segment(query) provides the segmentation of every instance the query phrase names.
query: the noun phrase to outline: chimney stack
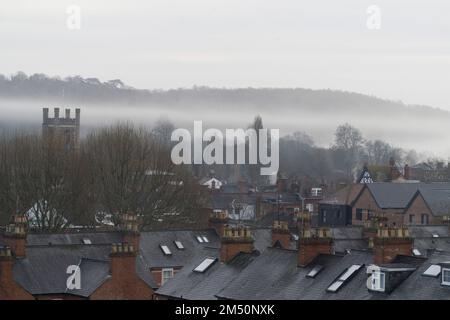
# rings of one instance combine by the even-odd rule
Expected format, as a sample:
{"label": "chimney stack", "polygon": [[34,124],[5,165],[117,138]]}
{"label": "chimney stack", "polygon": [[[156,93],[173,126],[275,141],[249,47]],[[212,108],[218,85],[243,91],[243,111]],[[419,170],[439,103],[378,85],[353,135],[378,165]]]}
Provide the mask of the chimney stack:
{"label": "chimney stack", "polygon": [[11,222],[6,228],[4,239],[5,243],[9,246],[11,250],[13,255],[17,258],[26,258],[26,243],[27,231],[26,233],[27,225],[27,220],[25,215],[13,215],[11,218]]}
{"label": "chimney stack", "polygon": [[80,123],[81,112],[80,108],[76,108],[75,110],[76,118],[75,116],[76,122],[76,124],[79,125]]}
{"label": "chimney stack", "polygon": [[254,249],[253,244],[254,240],[248,227],[238,227],[232,228],[228,226],[224,228],[224,233],[221,239],[220,256],[220,261],[226,263],[232,260],[238,253],[242,252],[247,253],[251,253]]}
{"label": "chimney stack", "polygon": [[123,235],[123,241],[133,246],[133,247],[138,253],[139,249],[140,235],[139,228],[139,224],[138,219],[136,214],[132,213],[126,213],[121,216],[120,220],[119,229]]}
{"label": "chimney stack", "polygon": [[405,227],[401,227],[399,228],[379,228],[376,236],[373,241],[374,263],[377,265],[389,263],[398,255],[407,255],[412,256],[413,242],[412,238],[409,235],[409,230]]}
{"label": "chimney stack", "polygon": [[407,163],[406,165],[405,163],[404,170],[404,178],[407,180],[411,179],[410,178],[410,168]]}
{"label": "chimney stack", "polygon": [[44,124],[47,123],[49,116],[49,108],[43,108],[43,122]]}
{"label": "chimney stack", "polygon": [[59,110],[61,109],[57,108],[54,108],[54,117],[55,119],[59,119]]}
{"label": "chimney stack", "polygon": [[213,210],[213,211],[210,215],[208,222],[208,226],[216,231],[217,234],[220,238],[223,237],[225,228],[226,227],[229,220],[228,210]]}
{"label": "chimney stack", "polygon": [[112,249],[110,255],[110,266],[112,278],[115,280],[120,280],[127,279],[131,277],[135,277],[136,271],[136,260],[137,248],[133,244],[127,243],[117,243],[112,245]]}
{"label": "chimney stack", "polygon": [[12,276],[13,260],[12,253],[10,247],[6,246],[7,247],[0,247],[0,284],[3,284],[12,280]]}
{"label": "chimney stack", "polygon": [[310,263],[320,254],[332,254],[332,245],[331,230],[328,228],[320,228],[316,229],[308,229],[304,230],[299,239],[298,250],[298,265],[302,267],[306,266]]}
{"label": "chimney stack", "polygon": [[13,273],[14,259],[13,254],[9,246],[0,247],[0,288],[4,289],[0,291],[0,300],[34,300],[33,296],[23,289],[13,278]]}
{"label": "chimney stack", "polygon": [[272,246],[276,246],[274,245],[278,243],[282,248],[287,249],[290,247],[291,237],[290,232],[288,226],[288,222],[286,221],[275,220],[273,223],[272,230]]}
{"label": "chimney stack", "polygon": [[65,117],[66,119],[70,119],[70,114],[71,110],[69,109],[65,109]]}

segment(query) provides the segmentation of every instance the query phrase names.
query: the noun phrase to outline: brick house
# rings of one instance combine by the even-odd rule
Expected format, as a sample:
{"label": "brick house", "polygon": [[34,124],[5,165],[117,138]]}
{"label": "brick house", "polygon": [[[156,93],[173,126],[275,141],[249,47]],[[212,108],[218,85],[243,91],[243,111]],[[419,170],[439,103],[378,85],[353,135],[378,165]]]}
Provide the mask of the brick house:
{"label": "brick house", "polygon": [[412,198],[405,211],[403,224],[416,225],[437,225],[448,224],[450,221],[450,189],[442,189],[436,188],[432,185],[424,185],[419,188]]}
{"label": "brick house", "polygon": [[373,183],[371,184],[366,184],[357,197],[353,204],[352,213],[352,224],[373,227],[373,223],[381,221],[389,226],[412,225],[435,225],[448,224],[450,217],[450,183]]}

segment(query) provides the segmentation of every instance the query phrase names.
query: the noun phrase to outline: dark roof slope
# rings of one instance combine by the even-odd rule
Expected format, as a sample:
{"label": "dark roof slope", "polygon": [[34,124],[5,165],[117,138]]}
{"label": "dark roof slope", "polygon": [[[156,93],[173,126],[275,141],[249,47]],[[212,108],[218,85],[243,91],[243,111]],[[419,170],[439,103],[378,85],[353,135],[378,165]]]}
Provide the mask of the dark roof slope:
{"label": "dark roof slope", "polygon": [[357,183],[359,184],[352,184],[343,188],[332,195],[329,196],[319,202],[320,204],[341,205],[352,205],[352,204],[363,188],[365,184],[361,184]]}
{"label": "dark roof slope", "polygon": [[450,184],[439,185],[441,184],[434,184],[432,185],[424,185],[419,188],[419,191],[423,198],[426,203],[430,209],[433,215],[437,216],[444,215],[450,215]]}
{"label": "dark roof slope", "polygon": [[[189,264],[193,258],[195,258],[204,247],[209,247],[217,249],[220,247],[220,240],[214,229],[208,229],[204,230],[191,230],[169,231],[158,231],[142,232],[140,240],[140,250],[145,260],[151,268],[170,267],[181,267]],[[160,244],[168,247],[172,254],[170,255],[165,255],[160,248]],[[197,236],[204,236],[210,241],[201,243],[197,241]],[[181,250],[176,247],[174,241],[180,241],[185,248]]]}
{"label": "dark roof slope", "polygon": [[215,295],[219,292],[243,270],[254,258],[257,254],[240,253],[232,260],[228,263],[222,263],[217,261],[203,273],[193,271],[205,258],[210,257],[217,258],[217,252],[205,249],[202,257],[195,258],[190,265],[186,266],[162,287],[156,293],[174,298],[193,300],[211,300],[216,299]]}
{"label": "dark roof slope", "polygon": [[50,244],[53,245],[76,245],[83,244],[83,239],[89,239],[93,245],[97,245],[117,243],[122,242],[122,235],[118,232],[97,232],[92,232],[68,233],[55,233],[49,234],[31,233],[27,235],[27,246],[46,246]]}
{"label": "dark roof slope", "polygon": [[[356,251],[344,256],[338,255],[320,255],[305,268],[297,267],[297,251],[272,248],[267,250],[257,258],[235,279],[223,290],[217,296],[230,299],[238,299],[287,300],[332,299],[366,299],[372,296],[367,289],[362,290],[361,286],[367,279],[363,267],[358,271],[354,278],[345,285],[336,293],[330,293],[326,290],[340,274],[353,264],[368,264],[374,259],[370,252]],[[317,264],[325,268],[314,278],[305,277]]]}
{"label": "dark roof slope", "polygon": [[[68,277],[67,268],[71,265],[80,265],[83,259],[87,259],[101,261],[108,261],[108,257],[110,252],[110,246],[102,246],[80,245],[78,246],[65,246],[31,247],[27,248],[27,257],[16,261],[14,265],[13,274],[15,281],[21,285],[26,290],[34,295],[38,294],[52,294],[65,293],[67,288],[66,283]],[[92,264],[88,263],[86,266],[88,270],[103,277],[104,265],[99,263]],[[95,288],[90,287],[96,285],[96,281],[88,285],[85,284],[87,292]],[[99,270],[94,269],[95,265]]]}
{"label": "dark roof slope", "polygon": [[396,288],[393,293],[389,295],[388,299],[415,300],[446,300],[450,299],[450,287],[441,286],[441,281],[440,276],[436,277],[423,276],[423,273],[433,264],[438,264],[444,262],[450,261],[450,252],[434,252],[427,261],[421,264],[414,273],[410,275],[407,279]]}
{"label": "dark roof slope", "polygon": [[375,199],[375,200],[380,208],[384,208],[399,209],[406,208],[410,201],[421,184],[419,183],[387,183],[382,182],[378,183],[365,184],[370,191]]}

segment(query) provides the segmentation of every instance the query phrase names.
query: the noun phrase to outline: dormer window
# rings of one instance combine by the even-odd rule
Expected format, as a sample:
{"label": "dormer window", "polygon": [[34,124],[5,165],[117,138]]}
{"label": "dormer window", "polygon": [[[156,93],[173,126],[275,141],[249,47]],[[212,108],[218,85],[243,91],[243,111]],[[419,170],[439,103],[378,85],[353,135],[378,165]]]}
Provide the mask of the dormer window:
{"label": "dormer window", "polygon": [[442,285],[449,286],[450,286],[450,269],[448,268],[442,268]]}
{"label": "dormer window", "polygon": [[385,290],[385,274],[384,272],[376,271],[371,275],[371,290],[375,291],[384,292]]}

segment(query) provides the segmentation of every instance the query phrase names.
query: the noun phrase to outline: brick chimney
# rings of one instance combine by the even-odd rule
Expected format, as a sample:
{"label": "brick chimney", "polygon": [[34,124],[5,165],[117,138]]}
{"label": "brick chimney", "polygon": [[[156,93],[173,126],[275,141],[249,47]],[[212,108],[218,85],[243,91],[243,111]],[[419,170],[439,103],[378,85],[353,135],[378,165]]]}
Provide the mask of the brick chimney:
{"label": "brick chimney", "polygon": [[242,194],[247,194],[248,192],[248,186],[246,181],[242,179],[239,179],[237,183],[238,188],[238,192]]}
{"label": "brick chimney", "polygon": [[281,246],[282,248],[286,249],[290,247],[291,236],[290,233],[288,226],[288,222],[286,221],[275,220],[273,223],[272,230],[272,246],[273,246],[278,242]]}
{"label": "brick chimney", "polygon": [[220,261],[226,263],[232,260],[237,254],[241,252],[250,253],[254,250],[254,245],[253,247],[254,240],[248,227],[237,227],[233,228],[229,227],[225,227],[223,237],[221,238],[220,257]]}
{"label": "brick chimney", "polygon": [[298,252],[298,265],[302,267],[306,266],[316,258],[320,254],[332,254],[332,242],[331,233],[330,229],[326,228],[320,228],[318,229],[308,229],[304,230],[299,239]]}
{"label": "brick chimney", "polygon": [[402,227],[398,228],[379,228],[377,235],[373,240],[374,262],[377,265],[389,263],[398,255],[412,255],[413,244],[413,240],[409,235],[409,229]]}
{"label": "brick chimney", "polygon": [[408,164],[405,164],[404,169],[404,179],[409,180],[410,178],[410,168]]}
{"label": "brick chimney", "polygon": [[225,228],[227,226],[229,219],[228,211],[224,210],[214,210],[210,215],[208,222],[208,227],[214,229],[219,237],[223,237]]}
{"label": "brick chimney", "polygon": [[33,296],[24,290],[20,285],[15,282],[13,278],[13,274],[14,258],[10,247],[6,246],[7,247],[0,247],[0,300],[29,300],[33,299]]}
{"label": "brick chimney", "polygon": [[136,248],[133,244],[127,243],[112,244],[112,250],[110,254],[110,262],[111,274],[113,279],[120,279],[127,278],[131,275],[135,276],[136,270]]}
{"label": "brick chimney", "polygon": [[139,224],[138,219],[136,214],[132,213],[126,213],[121,216],[120,220],[119,229],[123,235],[123,241],[128,244],[132,245],[137,252],[139,251],[139,245],[140,239]]}
{"label": "brick chimney", "polygon": [[12,215],[10,224],[6,228],[4,236],[4,241],[11,249],[13,255],[17,258],[25,258],[26,254],[27,220],[25,215]]}
{"label": "brick chimney", "polygon": [[13,260],[12,253],[10,247],[7,246],[5,247],[0,248],[0,284],[3,284],[12,280],[12,270],[14,261]]}

